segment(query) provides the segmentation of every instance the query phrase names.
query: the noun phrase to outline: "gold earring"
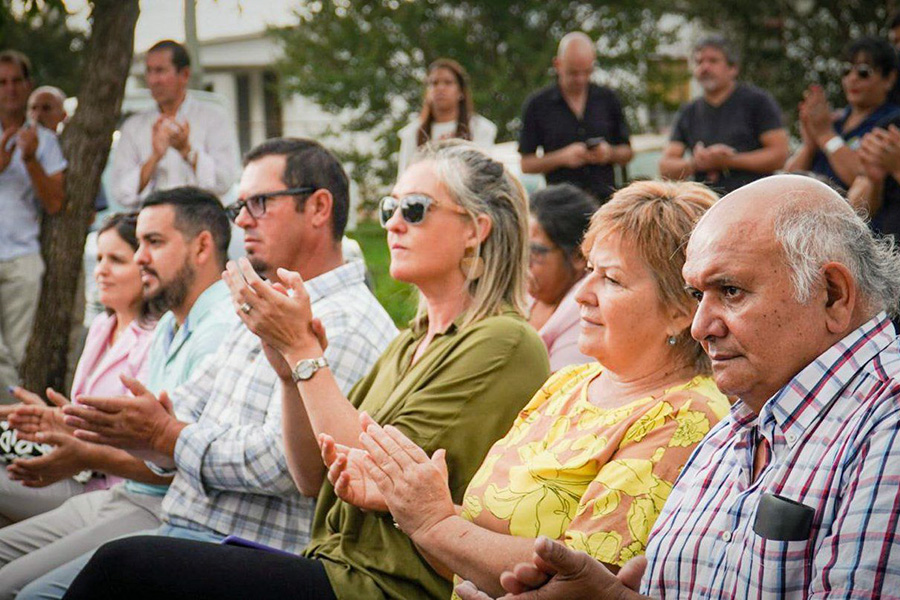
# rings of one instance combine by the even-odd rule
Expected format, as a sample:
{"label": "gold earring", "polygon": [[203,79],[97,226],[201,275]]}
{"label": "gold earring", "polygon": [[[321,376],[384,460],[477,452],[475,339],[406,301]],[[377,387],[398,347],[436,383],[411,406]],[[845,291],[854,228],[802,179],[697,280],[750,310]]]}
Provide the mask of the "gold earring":
{"label": "gold earring", "polygon": [[484,260],[481,256],[476,254],[476,249],[473,247],[467,247],[463,257],[460,262],[460,268],[468,280],[476,280],[483,275],[485,268],[485,264]]}

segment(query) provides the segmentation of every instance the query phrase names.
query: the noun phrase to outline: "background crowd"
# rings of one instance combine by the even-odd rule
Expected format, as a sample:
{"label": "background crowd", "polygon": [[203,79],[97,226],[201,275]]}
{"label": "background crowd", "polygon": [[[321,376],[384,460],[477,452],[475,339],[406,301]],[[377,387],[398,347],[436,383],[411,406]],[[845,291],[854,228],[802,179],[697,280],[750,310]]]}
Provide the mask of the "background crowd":
{"label": "background crowd", "polygon": [[[2,410],[10,442],[0,486],[0,598],[202,597],[409,598],[697,596],[891,596],[898,588],[900,348],[892,322],[900,296],[900,259],[892,240],[900,231],[900,118],[897,51],[885,40],[866,37],[848,43],[842,84],[847,106],[835,111],[817,85],[798,98],[801,142],[792,155],[780,109],[769,92],[738,80],[740,60],[722,36],[704,37],[693,49],[694,76],[703,94],[680,109],[658,168],[664,180],[617,184],[633,155],[622,105],[614,90],[593,83],[597,45],[577,31],[561,38],[553,64],[557,80],[524,100],[519,146],[522,172],[543,174],[549,186],[529,195],[514,173],[489,155],[498,128],[475,111],[467,72],[453,59],[439,59],[428,68],[421,114],[402,129],[397,182],[377,206],[391,255],[390,276],[415,287],[420,301],[415,318],[400,332],[366,285],[365,264],[345,255],[343,240],[350,209],[350,182],[338,158],[315,140],[277,137],[254,147],[240,160],[227,114],[189,93],[190,60],[181,44],[162,40],[145,53],[146,81],[156,105],[125,120],[112,160],[110,200],[130,213],[113,215],[97,229],[94,280],[103,311],[92,320],[69,393],[19,388],[18,370],[41,294],[40,215],[64,211],[66,159],[55,136],[67,119],[59,89],[33,86],[28,58],[12,49],[0,52],[0,200],[6,211],[0,226],[0,378],[13,399]],[[243,231],[243,257],[229,261],[232,225]],[[238,199],[225,208],[220,198],[238,178]]]}

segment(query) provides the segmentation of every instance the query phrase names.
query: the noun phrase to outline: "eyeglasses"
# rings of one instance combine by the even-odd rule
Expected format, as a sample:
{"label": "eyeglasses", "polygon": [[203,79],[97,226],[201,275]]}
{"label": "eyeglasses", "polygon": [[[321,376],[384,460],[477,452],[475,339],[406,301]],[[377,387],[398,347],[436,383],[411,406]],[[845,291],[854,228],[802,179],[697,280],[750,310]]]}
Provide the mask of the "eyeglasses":
{"label": "eyeglasses", "polygon": [[386,228],[388,222],[394,215],[399,206],[402,218],[409,224],[416,225],[422,223],[429,207],[433,205],[444,207],[458,214],[464,215],[469,213],[458,205],[447,203],[439,203],[431,197],[424,194],[417,193],[405,196],[399,199],[391,196],[383,197],[379,204],[379,219],[382,227]]}
{"label": "eyeglasses", "polygon": [[530,258],[533,260],[542,260],[552,252],[555,248],[542,244],[535,242],[531,242],[529,246],[530,252]]}
{"label": "eyeglasses", "polygon": [[855,71],[856,75],[861,79],[868,79],[874,72],[874,68],[865,63],[845,63],[842,67],[842,77],[845,77],[849,75],[851,71]]}
{"label": "eyeglasses", "polygon": [[232,221],[236,220],[242,208],[246,207],[249,214],[255,219],[259,219],[265,214],[267,201],[278,197],[283,197],[303,195],[315,192],[318,188],[310,186],[303,186],[258,194],[247,198],[239,200],[226,207],[226,215]]}

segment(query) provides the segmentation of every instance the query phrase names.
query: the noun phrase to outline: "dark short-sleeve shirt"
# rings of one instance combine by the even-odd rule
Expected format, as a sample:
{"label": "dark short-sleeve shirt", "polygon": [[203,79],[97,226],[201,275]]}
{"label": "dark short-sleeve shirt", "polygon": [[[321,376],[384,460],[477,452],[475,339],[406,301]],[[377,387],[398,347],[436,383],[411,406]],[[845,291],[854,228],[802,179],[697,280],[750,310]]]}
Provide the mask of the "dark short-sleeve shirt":
{"label": "dark short-sleeve shirt", "polygon": [[[761,136],[767,132],[782,128],[781,112],[776,102],[769,93],[749,84],[739,83],[729,97],[721,105],[713,106],[702,97],[696,99],[682,107],[678,114],[670,140],[682,143],[689,152],[699,141],[708,146],[719,143],[728,145],[740,153],[753,151],[762,148]],[[721,173],[719,178],[712,182],[706,172],[696,172],[692,179],[703,182],[724,194],[763,177],[768,174],[734,169]]]}
{"label": "dark short-sleeve shirt", "polygon": [[[519,152],[523,155],[535,154],[540,146],[545,153],[553,152],[575,142],[585,142],[591,138],[602,137],[612,146],[630,143],[629,133],[620,102],[614,90],[593,84],[589,85],[588,96],[583,116],[579,119],[567,104],[558,85],[555,83],[531,95],[524,105],[523,114],[523,124],[519,139]],[[614,173],[612,164],[598,165],[591,164],[578,168],[561,168],[544,174],[548,184],[571,183],[591,193],[600,201],[605,201],[614,190]]]}

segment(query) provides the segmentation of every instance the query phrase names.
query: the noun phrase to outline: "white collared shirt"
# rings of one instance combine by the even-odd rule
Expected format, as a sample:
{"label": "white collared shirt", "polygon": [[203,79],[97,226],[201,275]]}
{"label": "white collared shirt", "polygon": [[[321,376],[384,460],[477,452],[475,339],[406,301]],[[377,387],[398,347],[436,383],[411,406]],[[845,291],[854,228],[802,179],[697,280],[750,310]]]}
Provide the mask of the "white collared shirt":
{"label": "white collared shirt", "polygon": [[224,194],[239,178],[239,156],[237,140],[232,119],[223,109],[214,104],[197,100],[188,93],[175,116],[179,123],[188,122],[190,127],[189,139],[192,150],[196,151],[196,166],[195,170],[174,148],[168,148],[144,189],[139,191],[141,167],[152,156],[152,127],[160,115],[158,107],[133,115],[123,124],[114,155],[110,186],[113,200],[124,208],[135,209],[153,191],[187,185],[200,187],[220,195]]}

